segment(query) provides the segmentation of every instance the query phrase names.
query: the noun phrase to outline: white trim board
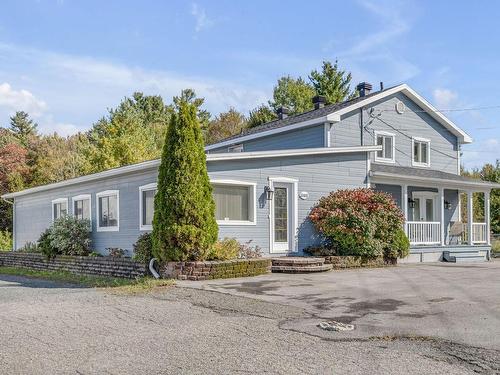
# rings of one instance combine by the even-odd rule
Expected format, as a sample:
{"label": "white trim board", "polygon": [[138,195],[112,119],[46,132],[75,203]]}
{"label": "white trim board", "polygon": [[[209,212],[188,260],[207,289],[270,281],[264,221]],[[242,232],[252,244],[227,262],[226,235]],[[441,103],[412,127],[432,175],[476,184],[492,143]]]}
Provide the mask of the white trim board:
{"label": "white trim board", "polygon": [[[297,156],[320,155],[376,152],[382,148],[379,146],[352,146],[354,147],[316,148],[266,151],[231,153],[206,154],[206,158],[207,162],[213,162],[231,160],[243,160],[248,159],[271,158]],[[160,159],[148,161],[105,171],[55,183],[36,187],[16,192],[3,195],[0,197],[7,199],[62,187],[64,187],[101,179],[156,168],[160,165]]]}

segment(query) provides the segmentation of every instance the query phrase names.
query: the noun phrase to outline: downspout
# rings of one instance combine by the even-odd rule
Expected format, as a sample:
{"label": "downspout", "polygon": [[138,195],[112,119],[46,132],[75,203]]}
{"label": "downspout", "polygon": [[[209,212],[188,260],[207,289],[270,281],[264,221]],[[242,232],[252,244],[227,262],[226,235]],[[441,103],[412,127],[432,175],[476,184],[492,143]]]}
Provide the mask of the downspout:
{"label": "downspout", "polygon": [[12,225],[12,249],[10,250],[14,251],[16,249],[15,242],[15,216],[14,201],[9,201],[8,199],[1,197],[0,197],[3,201],[11,205],[12,207],[13,212]]}

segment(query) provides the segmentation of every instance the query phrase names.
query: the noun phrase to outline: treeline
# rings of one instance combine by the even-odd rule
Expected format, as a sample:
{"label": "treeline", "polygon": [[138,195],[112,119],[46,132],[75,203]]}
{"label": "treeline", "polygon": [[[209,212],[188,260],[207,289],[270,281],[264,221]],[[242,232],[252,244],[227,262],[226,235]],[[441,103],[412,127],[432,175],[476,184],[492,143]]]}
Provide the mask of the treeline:
{"label": "treeline", "polygon": [[[18,112],[10,118],[10,123],[0,129],[0,194],[46,184],[160,157],[169,121],[175,103],[165,103],[162,97],[157,95],[145,95],[137,91],[130,97],[124,98],[116,108],[111,109],[86,132],[66,137],[57,134],[45,135],[38,132],[37,124],[30,117],[28,113]],[[206,144],[214,143],[221,139],[238,134],[244,130],[277,119],[276,110],[282,106],[288,108],[291,115],[313,109],[312,98],[319,94],[326,98],[326,104],[336,103],[358,95],[351,87],[351,74],[340,68],[336,62],[324,61],[320,70],[312,70],[306,78],[287,75],[279,78],[274,87],[272,97],[267,103],[262,103],[246,115],[233,108],[214,116],[203,108],[204,99],[196,97],[195,92],[189,89],[183,91],[180,98],[196,105],[204,139]],[[7,202],[0,201],[0,230],[12,230],[12,208]],[[477,171],[472,173],[477,177],[484,177]],[[498,199],[494,194],[491,199]]]}

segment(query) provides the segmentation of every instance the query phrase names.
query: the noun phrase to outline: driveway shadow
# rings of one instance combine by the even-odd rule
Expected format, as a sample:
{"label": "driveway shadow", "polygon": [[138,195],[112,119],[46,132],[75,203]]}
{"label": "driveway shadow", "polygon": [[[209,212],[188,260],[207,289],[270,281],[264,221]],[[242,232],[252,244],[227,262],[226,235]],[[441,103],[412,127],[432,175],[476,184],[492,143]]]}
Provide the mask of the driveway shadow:
{"label": "driveway shadow", "polygon": [[67,282],[47,280],[39,278],[11,275],[0,274],[0,288],[23,287],[32,288],[55,289],[59,289],[63,288],[70,289],[84,289],[89,287],[83,285],[67,283]]}

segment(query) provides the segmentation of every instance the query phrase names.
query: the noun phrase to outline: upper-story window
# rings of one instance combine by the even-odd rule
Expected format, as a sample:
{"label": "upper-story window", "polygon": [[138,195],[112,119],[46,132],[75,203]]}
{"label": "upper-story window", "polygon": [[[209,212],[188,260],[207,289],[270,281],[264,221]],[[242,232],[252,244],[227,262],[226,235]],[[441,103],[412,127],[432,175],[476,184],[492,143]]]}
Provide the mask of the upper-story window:
{"label": "upper-story window", "polygon": [[119,231],[119,190],[110,190],[102,192],[96,194],[97,208],[97,231]]}
{"label": "upper-story window", "polygon": [[430,167],[430,140],[421,138],[412,138],[412,165],[417,166],[426,167]]}
{"label": "upper-story window", "polygon": [[217,180],[212,182],[214,202],[216,207],[216,218],[219,225],[255,225],[256,184],[230,180]]}
{"label": "upper-story window", "polygon": [[154,201],[155,195],[157,191],[157,187],[156,182],[148,185],[142,186],[139,189],[140,197],[139,212],[140,226],[140,230],[152,230],[152,224],[154,213]]}
{"label": "upper-story window", "polygon": [[243,144],[236,144],[238,145],[233,145],[228,147],[228,152],[243,152],[244,150]]}
{"label": "upper-story window", "polygon": [[382,150],[376,152],[375,161],[388,162],[394,163],[395,159],[395,135],[391,133],[383,132],[375,132],[376,144],[382,146]]}
{"label": "upper-story window", "polygon": [[52,203],[52,217],[53,221],[58,219],[68,214],[68,199],[66,198],[58,198],[60,199],[53,200]]}

